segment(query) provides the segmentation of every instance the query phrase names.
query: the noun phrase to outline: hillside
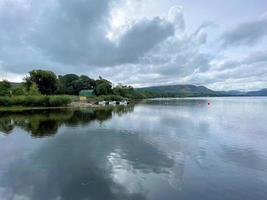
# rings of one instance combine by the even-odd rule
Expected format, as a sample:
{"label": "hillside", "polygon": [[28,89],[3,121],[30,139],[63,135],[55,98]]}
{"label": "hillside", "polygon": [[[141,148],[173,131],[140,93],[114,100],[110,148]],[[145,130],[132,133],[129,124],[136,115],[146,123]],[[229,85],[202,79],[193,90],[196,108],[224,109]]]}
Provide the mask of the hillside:
{"label": "hillside", "polygon": [[257,91],[251,91],[246,93],[247,96],[267,96],[267,88]]}
{"label": "hillside", "polygon": [[203,86],[187,85],[167,85],[165,86],[155,86],[151,87],[137,88],[138,91],[149,92],[159,94],[168,94],[173,95],[178,97],[181,96],[217,96],[221,94],[208,88]]}
{"label": "hillside", "polygon": [[19,87],[23,84],[22,83],[14,82],[10,82],[11,86],[15,88],[18,87]]}
{"label": "hillside", "polygon": [[257,91],[243,92],[235,90],[229,91],[215,91],[203,86],[187,85],[166,85],[164,86],[155,86],[151,87],[137,88],[138,91],[148,92],[158,94],[169,94],[170,96],[183,97],[188,97],[193,96],[191,97],[198,96],[267,96],[267,88]]}
{"label": "hillside", "polygon": [[246,92],[244,92],[236,90],[232,90],[228,91],[216,91],[223,96],[245,96],[246,94]]}

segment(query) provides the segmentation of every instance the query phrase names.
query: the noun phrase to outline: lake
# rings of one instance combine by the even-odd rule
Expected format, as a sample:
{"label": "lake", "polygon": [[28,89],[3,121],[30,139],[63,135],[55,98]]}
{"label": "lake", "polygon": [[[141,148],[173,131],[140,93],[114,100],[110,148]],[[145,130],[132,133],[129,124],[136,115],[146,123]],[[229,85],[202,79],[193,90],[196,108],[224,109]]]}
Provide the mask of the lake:
{"label": "lake", "polygon": [[194,200],[267,200],[267,98],[245,97],[229,97],[225,98],[158,99],[148,100],[134,105],[113,107],[76,109],[38,110],[10,112],[0,112],[0,200],[6,200],[75,200],[86,199],[109,200],[175,200],[179,199]]}

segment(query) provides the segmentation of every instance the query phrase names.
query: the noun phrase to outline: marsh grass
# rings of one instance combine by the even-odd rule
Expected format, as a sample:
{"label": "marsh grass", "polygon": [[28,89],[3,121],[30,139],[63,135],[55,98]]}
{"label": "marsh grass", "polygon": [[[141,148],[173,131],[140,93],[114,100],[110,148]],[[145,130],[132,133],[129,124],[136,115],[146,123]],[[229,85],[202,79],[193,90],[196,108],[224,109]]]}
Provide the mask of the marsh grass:
{"label": "marsh grass", "polygon": [[54,107],[65,106],[71,103],[71,98],[68,96],[61,95],[57,96],[51,96],[40,95],[36,96],[12,96],[10,97],[6,96],[0,97],[0,106],[3,107],[14,107],[18,108],[25,107]]}

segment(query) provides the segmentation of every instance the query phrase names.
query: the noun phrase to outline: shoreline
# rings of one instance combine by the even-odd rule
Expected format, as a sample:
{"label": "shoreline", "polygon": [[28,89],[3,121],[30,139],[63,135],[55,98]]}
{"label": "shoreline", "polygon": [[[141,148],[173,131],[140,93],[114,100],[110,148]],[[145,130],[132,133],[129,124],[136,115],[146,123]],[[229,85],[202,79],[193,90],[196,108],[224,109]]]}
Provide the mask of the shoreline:
{"label": "shoreline", "polygon": [[[16,111],[35,110],[54,109],[66,109],[85,108],[98,108],[110,106],[110,107],[121,106],[127,106],[125,105],[99,105],[90,103],[82,102],[75,102],[75,101],[65,106],[43,107],[37,107],[17,106],[0,106],[0,112],[11,111]],[[144,100],[148,100],[167,99],[188,99],[207,98],[217,98],[219,97],[165,97],[161,98],[153,98],[141,99]],[[256,97],[256,98],[261,97],[267,97],[267,96],[220,96],[219,98],[222,97],[238,97],[240,98],[247,97],[251,98]],[[139,102],[137,101],[130,101],[133,102],[129,104],[131,104],[134,102]]]}
{"label": "shoreline", "polygon": [[123,106],[127,106],[125,105],[98,105],[89,103],[79,102],[73,102],[65,106],[51,107],[35,107],[17,106],[0,106],[0,112],[11,111],[20,111],[33,110],[37,110],[60,109],[69,109],[86,108],[98,108],[111,106],[109,107]]}

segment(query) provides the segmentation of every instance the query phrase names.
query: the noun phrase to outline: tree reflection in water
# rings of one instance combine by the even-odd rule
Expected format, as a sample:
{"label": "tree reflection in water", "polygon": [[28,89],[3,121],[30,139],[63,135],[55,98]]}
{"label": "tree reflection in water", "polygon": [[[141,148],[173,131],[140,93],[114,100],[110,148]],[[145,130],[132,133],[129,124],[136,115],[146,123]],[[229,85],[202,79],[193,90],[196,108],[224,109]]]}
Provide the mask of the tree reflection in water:
{"label": "tree reflection in water", "polygon": [[[57,137],[37,140],[41,143],[36,142],[37,148],[14,158],[6,167],[0,181],[0,188],[4,191],[0,196],[9,199],[15,199],[19,197],[26,199],[83,199],[140,200],[147,199],[146,194],[142,188],[140,191],[130,191],[126,185],[120,183],[117,179],[116,173],[119,166],[123,172],[127,168],[130,174],[137,176],[136,180],[142,178],[142,174],[166,174],[169,170],[174,165],[174,161],[165,154],[148,142],[140,138],[138,134],[121,134],[115,130],[89,126],[85,130],[82,126],[93,121],[103,122],[110,119],[113,114],[120,114],[134,111],[132,107],[116,107],[112,108],[98,109],[67,110],[33,111],[1,115],[0,121],[9,120],[11,128],[20,127],[29,132],[33,137],[41,137],[55,134],[61,125],[70,126],[75,126],[75,129],[62,129],[63,134],[58,134]],[[2,126],[0,130],[6,130]],[[125,164],[129,166],[124,169]],[[141,174],[138,178],[138,172]],[[30,144],[23,144],[27,146]]]}
{"label": "tree reflection in water", "polygon": [[111,119],[114,113],[121,115],[128,112],[132,112],[135,106],[131,105],[132,106],[122,106],[110,107],[94,108],[72,109],[55,109],[35,110],[13,111],[8,111],[0,112],[0,133],[8,134],[12,133],[13,129],[17,127],[21,128],[26,131],[30,133],[34,137],[39,137],[50,136],[56,134],[59,128],[63,125],[67,126],[71,126],[86,125],[94,121],[103,122]]}

